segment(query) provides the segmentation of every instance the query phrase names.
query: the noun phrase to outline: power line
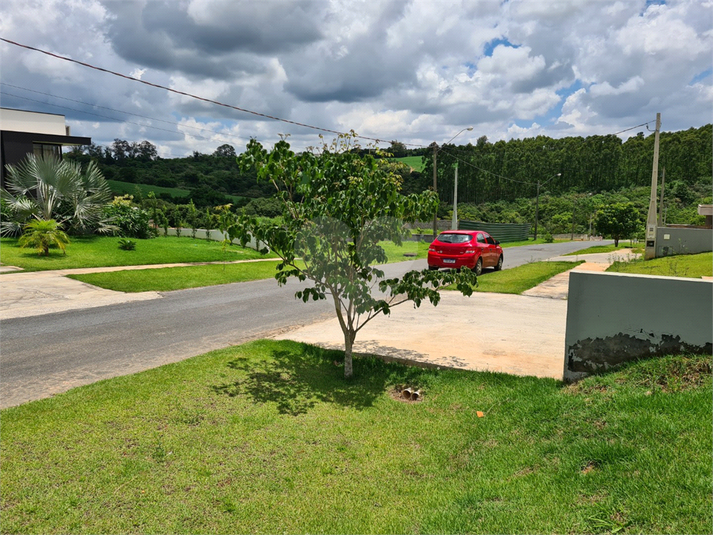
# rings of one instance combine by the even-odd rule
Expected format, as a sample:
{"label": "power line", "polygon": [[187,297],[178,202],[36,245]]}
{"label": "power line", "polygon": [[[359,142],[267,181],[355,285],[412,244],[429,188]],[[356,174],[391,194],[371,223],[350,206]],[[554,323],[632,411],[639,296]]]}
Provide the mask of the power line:
{"label": "power line", "polygon": [[617,135],[634,129],[638,128],[642,126],[648,126],[652,121],[648,121],[650,122],[643,123],[639,125],[637,125],[615,133],[611,135]]}
{"label": "power line", "polygon": [[[117,118],[91,112],[61,105],[49,103],[23,96],[5,92],[4,94],[17,98],[50,106],[61,109],[70,110],[85,114],[112,120],[117,120]],[[175,134],[176,131],[154,126],[134,122],[123,119],[122,122],[135,125],[144,128],[150,128]],[[224,134],[219,133],[215,133],[225,141],[234,141]],[[194,136],[210,142],[210,138],[200,134],[193,134]]]}
{"label": "power line", "polygon": [[[65,100],[115,112],[150,120],[178,126],[184,128],[189,128],[202,131],[214,133],[227,138],[224,133],[213,129],[194,126],[143,115],[107,107],[96,104],[92,104],[84,101],[68,98],[11,84],[4,82],[0,82],[0,85],[6,86],[59,99]],[[102,117],[107,117],[87,111],[67,107],[66,109],[77,111]],[[6,92],[5,94],[28,100],[33,100],[28,98],[10,94]],[[58,107],[63,107],[49,102],[36,101]],[[138,125],[152,128],[158,128],[151,125]],[[128,121],[123,121],[132,124],[139,124]]]}
{"label": "power line", "polygon": [[533,185],[533,183],[525,181],[522,181],[503,176],[485,169],[479,167],[466,160],[460,158],[454,154],[445,149],[441,148],[440,151],[447,153],[459,162],[483,172],[487,173],[499,178],[513,182],[531,185]]}
{"label": "power line", "polygon": [[[343,135],[347,133],[282,118],[254,111],[182,91],[129,76],[121,73],[63,56],[31,46],[22,44],[2,37],[0,37],[0,41],[29,50],[36,51],[54,58],[77,64],[94,70],[106,73],[135,82],[205,102],[246,113],[260,117],[318,131],[339,135]],[[387,141],[382,139],[355,134],[355,137],[379,143]],[[422,147],[421,145],[416,145],[404,143],[402,144],[407,145]]]}
{"label": "power line", "polygon": [[[79,113],[121,122],[138,126],[142,128],[148,128],[167,132],[172,134],[181,133],[180,130],[171,130],[148,124],[144,124],[124,119],[101,114],[89,111],[30,98],[25,96],[18,95],[5,91],[3,94],[32,102],[48,105],[58,109],[75,111]],[[215,130],[197,127],[143,116],[109,108],[104,108],[110,110],[137,116],[151,120],[155,120],[176,125],[180,128],[190,128],[207,132],[211,132],[224,141],[234,143],[234,139],[224,133]],[[196,133],[190,135],[210,142],[212,138]],[[2,85],[10,85],[1,82]],[[41,94],[46,94],[40,92],[34,91]],[[64,99],[68,101],[74,99]],[[82,101],[75,101],[82,103]]]}

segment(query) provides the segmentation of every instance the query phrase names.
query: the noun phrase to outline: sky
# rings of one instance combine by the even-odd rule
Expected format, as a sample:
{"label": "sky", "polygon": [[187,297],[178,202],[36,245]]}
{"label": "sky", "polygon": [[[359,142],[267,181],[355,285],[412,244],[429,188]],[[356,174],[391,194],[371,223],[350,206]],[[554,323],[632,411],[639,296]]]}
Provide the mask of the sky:
{"label": "sky", "polygon": [[[0,6],[0,37],[140,79],[266,115],[340,132],[351,131],[380,140],[383,149],[394,139],[414,147],[447,142],[461,131],[454,143],[465,144],[486,135],[490,142],[541,135],[556,137],[614,134],[643,123],[651,124],[619,134],[623,139],[642,130],[648,136],[660,111],[663,131],[677,131],[713,122],[713,0],[461,0],[245,0],[3,0]],[[0,106],[65,115],[74,135],[91,137],[96,144],[108,145],[116,138],[154,143],[161,157],[179,157],[197,152],[210,154],[220,145],[231,144],[239,153],[253,137],[268,147],[285,135],[296,150],[320,144],[319,131],[211,104],[0,42]]]}

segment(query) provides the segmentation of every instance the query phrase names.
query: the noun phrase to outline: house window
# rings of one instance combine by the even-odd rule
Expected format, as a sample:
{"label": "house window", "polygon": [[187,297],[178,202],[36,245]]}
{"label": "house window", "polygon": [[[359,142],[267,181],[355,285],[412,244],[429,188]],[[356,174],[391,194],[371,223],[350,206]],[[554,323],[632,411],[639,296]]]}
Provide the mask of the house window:
{"label": "house window", "polygon": [[35,156],[40,157],[45,157],[53,156],[58,159],[61,159],[62,155],[61,149],[61,145],[53,144],[33,143],[33,152]]}

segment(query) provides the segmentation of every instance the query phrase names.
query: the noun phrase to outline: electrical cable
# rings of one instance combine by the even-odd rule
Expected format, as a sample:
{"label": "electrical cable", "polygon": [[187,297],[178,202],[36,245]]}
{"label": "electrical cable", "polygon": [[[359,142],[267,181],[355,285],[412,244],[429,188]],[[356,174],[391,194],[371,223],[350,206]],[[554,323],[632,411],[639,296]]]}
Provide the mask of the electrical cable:
{"label": "electrical cable", "polygon": [[[4,82],[0,82],[0,85],[2,85],[22,90],[47,96],[58,99],[65,100],[114,112],[138,117],[149,120],[178,126],[182,128],[188,128],[213,133],[221,136],[225,136],[225,134],[214,129],[198,127],[148,116],[107,107],[96,104],[92,104],[84,101],[68,98],[11,84]],[[65,108],[84,113],[93,114],[93,113],[86,111],[73,108]],[[13,95],[9,93],[4,93],[19,98],[25,98],[28,100],[33,100],[28,98],[17,95]],[[62,107],[61,106],[46,102],[35,101],[58,107]],[[151,125],[139,125],[147,127],[156,128]],[[101,117],[107,117],[98,114],[94,114]],[[139,124],[137,123],[129,123],[132,124]],[[118,118],[113,118],[117,120]]]}
{"label": "electrical cable", "polygon": [[[344,135],[347,133],[282,118],[236,106],[182,91],[158,84],[150,82],[97,66],[53,53],[51,52],[0,37],[0,41],[29,50],[36,51],[54,58],[77,64],[97,71],[102,72],[152,87],[164,90],[169,92],[201,101],[246,113],[260,117],[289,124],[296,126],[338,135]],[[373,141],[377,143],[386,142],[386,140],[355,134],[357,138]],[[421,147],[423,145],[417,145],[402,143],[406,145]]]}

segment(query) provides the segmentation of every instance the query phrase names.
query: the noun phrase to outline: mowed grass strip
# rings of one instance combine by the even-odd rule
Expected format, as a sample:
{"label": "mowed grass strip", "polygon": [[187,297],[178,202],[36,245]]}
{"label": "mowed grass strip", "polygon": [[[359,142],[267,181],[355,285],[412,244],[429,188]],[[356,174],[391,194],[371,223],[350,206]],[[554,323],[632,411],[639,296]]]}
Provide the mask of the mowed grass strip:
{"label": "mowed grass strip", "polygon": [[265,261],[230,264],[214,264],[194,266],[132,270],[76,275],[70,275],[67,277],[100,287],[111,290],[125,292],[168,291],[265,279],[274,277],[278,261]]}
{"label": "mowed grass strip", "polygon": [[[354,380],[343,380],[342,353],[290,342],[257,341],[133,375],[104,381],[3,411],[0,490],[4,533],[709,533],[713,521],[710,503],[713,393],[709,357],[670,357],[637,363],[615,373],[589,378],[569,387],[552,380],[463,371],[411,368],[370,358],[356,358]],[[416,386],[424,392],[423,402],[405,403],[393,396],[396,385]]]}
{"label": "mowed grass strip", "polygon": [[[520,294],[527,290],[532,288],[562,272],[572,269],[584,261],[576,262],[535,262],[500,271],[484,270],[482,275],[477,280],[477,285],[473,290],[477,292]],[[448,286],[447,290],[454,290],[456,286]]]}
{"label": "mowed grass strip", "polygon": [[640,248],[641,250],[641,245],[630,242],[627,246],[622,241],[618,246],[612,245],[614,244],[592,246],[572,253],[568,253],[563,256],[575,256],[585,254],[608,253],[619,251],[619,250],[632,248],[636,250],[637,253]]}
{"label": "mowed grass strip", "polygon": [[650,275],[698,278],[704,276],[713,277],[713,253],[709,252],[700,254],[686,255],[679,255],[653,259],[649,260],[638,259],[627,262],[615,262],[606,270],[610,272],[632,273]]}
{"label": "mowed grass strip", "polygon": [[115,237],[72,237],[65,256],[56,248],[50,250],[50,257],[39,256],[33,249],[19,247],[17,239],[5,238],[0,239],[0,259],[4,265],[10,265],[20,267],[27,271],[56,270],[61,269],[173,263],[230,261],[274,257],[274,255],[263,255],[253,249],[232,245],[224,249],[220,242],[204,240],[198,233],[196,240],[190,237],[161,237],[145,240],[131,239],[137,243],[135,251],[119,250],[118,243],[121,238]]}
{"label": "mowed grass strip", "polygon": [[[278,261],[266,261],[229,264],[219,264],[120,271],[77,275],[68,275],[73,279],[106,289],[125,292],[168,291],[271,278],[274,277]],[[428,244],[412,242],[404,242],[402,246],[397,246],[391,242],[382,242],[390,262],[400,262],[426,257]],[[403,253],[410,253],[418,256],[406,257]]]}

